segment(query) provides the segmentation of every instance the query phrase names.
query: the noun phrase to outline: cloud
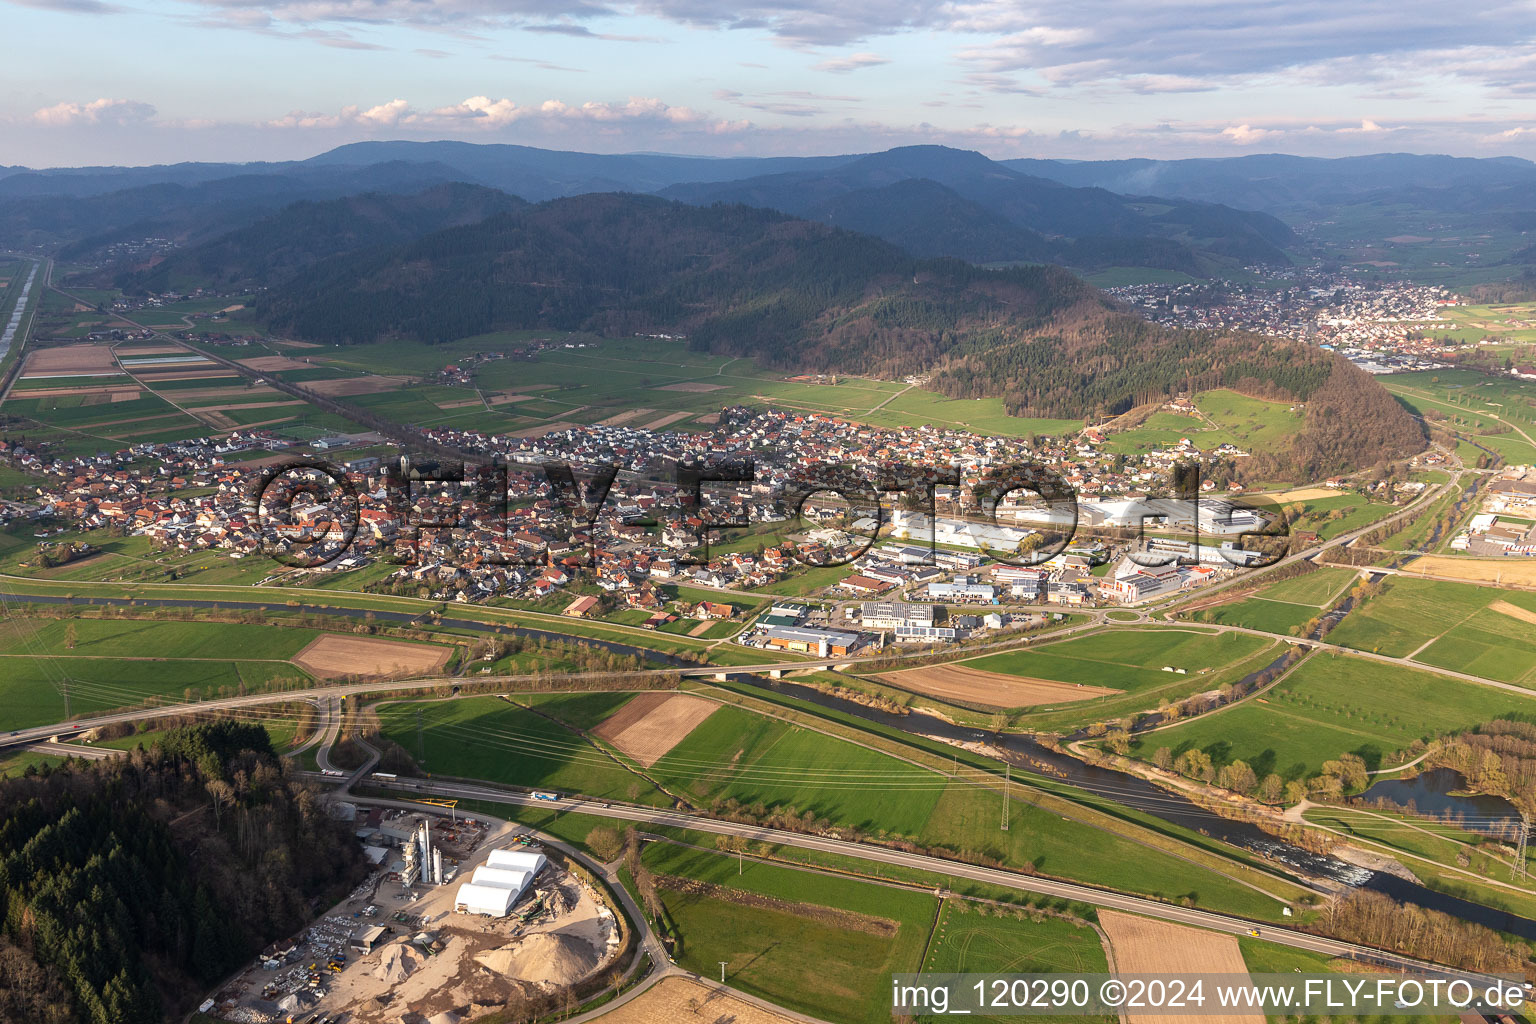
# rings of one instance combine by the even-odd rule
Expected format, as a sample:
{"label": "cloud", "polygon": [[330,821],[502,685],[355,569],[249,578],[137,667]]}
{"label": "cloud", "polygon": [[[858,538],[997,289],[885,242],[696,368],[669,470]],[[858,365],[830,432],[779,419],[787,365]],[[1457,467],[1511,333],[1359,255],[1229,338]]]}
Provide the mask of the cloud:
{"label": "cloud", "polygon": [[120,13],[123,8],[95,0],[5,0],[17,6],[22,6],[65,13],[102,14]]}
{"label": "cloud", "polygon": [[38,124],[53,126],[100,125],[123,125],[140,124],[150,120],[156,115],[156,108],[150,104],[133,100],[101,98],[84,104],[65,102],[36,110],[30,118]]}
{"label": "cloud", "polygon": [[[1232,4],[1185,0],[1156,4],[1133,4],[1117,0],[1081,0],[1071,5],[1049,5],[1032,1],[983,0],[950,8],[946,27],[982,37],[957,51],[958,60],[979,70],[995,74],[1030,71],[1058,85],[1123,84],[1137,92],[1190,91],[1202,82],[1220,84],[1296,74],[1310,68],[1324,67],[1337,85],[1407,74],[1420,78],[1437,71],[1436,54],[1467,47],[1494,46],[1506,55],[1536,39],[1536,7],[1518,0],[1496,0],[1469,8],[1430,0],[1292,0],[1284,4]],[[1464,71],[1488,81],[1499,73],[1492,67],[1477,68],[1469,62]],[[1531,81],[1525,66],[1505,76],[1514,81]]]}
{"label": "cloud", "polygon": [[366,133],[426,131],[484,132],[517,124],[531,124],[543,129],[577,126],[640,126],[680,128],[710,133],[726,133],[745,130],[751,124],[717,119],[687,106],[672,105],[654,97],[632,97],[624,102],[587,101],[576,105],[557,99],[525,104],[506,97],[477,95],[447,106],[420,110],[401,97],[372,107],[349,105],[334,113],[296,111],[264,123],[267,128],[318,130],[356,129]]}
{"label": "cloud", "polygon": [[491,54],[489,59],[499,61],[527,64],[543,70],[578,73],[586,73],[586,69],[553,64],[545,61],[498,54]]}
{"label": "cloud", "polygon": [[1013,75],[976,72],[964,76],[963,83],[985,91],[994,93],[1038,96],[1044,94],[1042,89],[1021,84]]}
{"label": "cloud", "polygon": [[1255,128],[1247,124],[1228,127],[1222,130],[1221,135],[1240,145],[1250,145],[1264,140],[1279,133],[1269,129]]}
{"label": "cloud", "polygon": [[892,63],[889,59],[872,52],[862,52],[826,60],[814,65],[815,70],[837,73],[846,73],[857,70]]}
{"label": "cloud", "polygon": [[657,43],[667,41],[659,37],[601,33],[597,33],[584,26],[565,22],[556,23],[522,25],[523,31],[535,33],[564,35],[577,38],[610,41]]}

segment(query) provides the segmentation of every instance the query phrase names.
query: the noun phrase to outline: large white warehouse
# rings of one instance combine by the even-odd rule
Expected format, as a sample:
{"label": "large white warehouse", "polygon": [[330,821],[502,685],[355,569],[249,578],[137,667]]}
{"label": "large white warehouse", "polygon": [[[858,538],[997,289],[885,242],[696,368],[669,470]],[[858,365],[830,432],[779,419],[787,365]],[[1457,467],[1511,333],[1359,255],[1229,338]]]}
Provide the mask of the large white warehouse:
{"label": "large white warehouse", "polygon": [[460,885],[456,899],[456,909],[460,912],[501,917],[507,916],[519,893],[501,886],[482,885],[471,882],[466,882]]}
{"label": "large white warehouse", "polygon": [[547,863],[543,854],[533,850],[495,850],[490,853],[486,864],[476,868],[470,880],[460,885],[456,901],[456,909],[462,912],[502,917],[507,915],[537,874]]}
{"label": "large white warehouse", "polygon": [[548,863],[542,853],[532,848],[515,849],[498,849],[490,852],[486,862],[487,867],[528,872],[534,876]]}

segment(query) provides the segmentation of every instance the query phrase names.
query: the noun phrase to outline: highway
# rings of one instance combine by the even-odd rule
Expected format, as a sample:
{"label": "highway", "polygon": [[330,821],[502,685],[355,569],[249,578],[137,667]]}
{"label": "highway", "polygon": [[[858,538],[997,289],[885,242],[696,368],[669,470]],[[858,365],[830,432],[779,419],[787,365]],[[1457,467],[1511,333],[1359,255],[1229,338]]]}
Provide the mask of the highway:
{"label": "highway", "polygon": [[[834,838],[722,821],[692,814],[619,803],[564,798],[556,804],[561,810],[643,825],[685,829],[740,838],[975,881],[1141,915],[1239,936],[1252,934],[1255,928],[1266,941],[1334,957],[1366,961],[1396,969],[1433,973],[1485,983],[1491,979],[1364,946],[1269,924],[1071,883]],[[551,804],[520,792],[489,784],[416,780],[371,780],[369,786],[420,795],[473,799],[519,806],[549,809]],[[337,778],[306,773],[315,781],[335,783]]]}

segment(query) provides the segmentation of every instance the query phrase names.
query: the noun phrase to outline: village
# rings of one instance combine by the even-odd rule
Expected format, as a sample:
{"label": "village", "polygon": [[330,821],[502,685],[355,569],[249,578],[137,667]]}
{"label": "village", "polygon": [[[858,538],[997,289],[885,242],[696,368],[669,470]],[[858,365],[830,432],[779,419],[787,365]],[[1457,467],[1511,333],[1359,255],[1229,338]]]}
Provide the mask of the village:
{"label": "village", "polygon": [[[507,466],[504,510],[466,485],[434,480],[442,467],[420,462],[391,466],[378,452],[377,435],[326,437],[300,447],[259,429],[182,442],[141,445],[109,456],[49,458],[14,442],[0,442],[0,452],[13,466],[40,475],[35,498],[0,506],[0,518],[38,523],[39,561],[55,565],[90,555],[60,527],[147,537],[159,552],[207,551],[270,565],[261,582],[282,587],[374,566],[364,590],[452,602],[508,602],[580,618],[643,611],[633,624],[656,630],[686,619],[702,624],[742,617],[730,596],[788,582],[790,594],[829,606],[835,622],[808,623],[806,614],[738,633],[736,643],[801,651],[863,649],[898,643],[950,644],[982,633],[1039,626],[1048,610],[1139,604],[1228,577],[1260,560],[1243,538],[1269,530],[1275,516],[1242,506],[1240,485],[1203,480],[1198,500],[1165,497],[1174,466],[1207,456],[1188,441],[1131,456],[1108,452],[1103,431],[1087,430],[1070,439],[994,437],[935,427],[877,428],[819,414],[727,408],[713,431],[698,435],[594,424],[525,439],[435,429],[432,440]],[[354,513],[339,512],[301,485],[283,502],[277,489],[254,495],[283,455],[324,458],[347,476],[358,499]],[[552,461],[617,470],[601,505],[556,493],[539,465]],[[1016,487],[985,508],[982,496],[994,475],[1025,462],[1054,474],[1075,496],[1069,501]],[[754,460],[750,480],[701,485],[697,506],[678,487],[675,467],[682,462]],[[928,504],[915,482],[901,495],[871,489],[892,466],[937,467]],[[821,628],[837,636],[781,632]],[[900,608],[871,611],[870,601]]]}
{"label": "village", "polygon": [[1146,318],[1170,326],[1217,331],[1240,330],[1311,343],[1341,353],[1371,374],[1381,374],[1446,368],[1453,361],[1458,347],[1443,336],[1460,325],[1442,315],[1443,309],[1460,305],[1465,301],[1442,287],[1397,282],[1365,284],[1348,275],[1298,267],[1290,272],[1296,284],[1280,289],[1238,282],[1129,285],[1107,290]]}

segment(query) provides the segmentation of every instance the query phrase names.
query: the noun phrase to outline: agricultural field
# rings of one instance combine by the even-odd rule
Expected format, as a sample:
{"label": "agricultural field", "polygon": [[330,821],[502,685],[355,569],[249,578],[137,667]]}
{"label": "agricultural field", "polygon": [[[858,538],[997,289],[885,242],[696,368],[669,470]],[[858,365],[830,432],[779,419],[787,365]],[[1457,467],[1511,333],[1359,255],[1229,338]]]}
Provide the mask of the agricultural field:
{"label": "agricultural field", "polygon": [[1197,628],[1158,627],[1149,629],[1111,628],[1082,637],[964,661],[964,667],[1016,676],[1134,691],[1165,686],[1177,674],[1162,671],[1163,666],[1186,669],[1188,675],[1211,675],[1262,650],[1269,643],[1262,638],[1233,633],[1213,633]]}
{"label": "agricultural field", "polygon": [[1280,634],[1295,633],[1306,623],[1338,600],[1359,577],[1352,568],[1322,567],[1308,574],[1261,587],[1254,591],[1242,593],[1239,598],[1190,614],[1200,622],[1240,626]]}
{"label": "agricultural field", "polygon": [[[950,666],[1006,675],[1021,683],[1027,678],[1058,687],[1069,686],[1073,698],[1011,711],[1013,727],[1049,732],[1072,732],[1088,724],[1154,709],[1162,700],[1175,701],[1258,672],[1275,660],[1280,651],[1273,641],[1239,634],[1208,634],[1198,626],[1176,627],[1173,636],[1149,638],[1145,647],[1133,642],[1137,636],[1147,637],[1168,627],[1113,629],[1070,640],[972,660]],[[1095,684],[1121,692],[1083,698]],[[1185,675],[1162,671],[1163,666],[1188,669]],[[1109,638],[1106,646],[1094,646],[1098,638]],[[1215,635],[1228,638],[1211,641]]]}
{"label": "agricultural field", "polygon": [[494,697],[471,697],[448,701],[388,702],[377,709],[383,732],[433,773],[669,806],[675,799],[644,780],[648,778],[701,807],[732,798],[747,807],[818,819],[883,838],[908,837],[919,843],[1036,867],[1041,873],[1083,879],[1135,892],[1268,916],[1275,901],[1240,883],[1106,829],[1075,821],[1026,801],[1028,791],[1020,787],[1011,805],[1012,830],[999,832],[1000,792],[917,766],[865,746],[738,707],[723,706],[648,769],[626,767],[612,754],[553,719],[590,731],[631,697],[623,692],[517,696],[537,712]]}
{"label": "agricultural field", "polygon": [[438,775],[449,775],[664,805],[671,801],[625,769],[621,764],[546,715],[597,722],[620,708],[632,695],[624,693],[569,694],[540,703],[541,714],[487,695],[442,702],[389,702],[377,708],[382,734],[405,749],[423,769]]}
{"label": "agricultural field", "polygon": [[644,862],[656,878],[668,925],[680,939],[679,963],[707,977],[724,961],[729,985],[820,1020],[876,1023],[890,1020],[889,975],[918,970],[938,908],[933,894],[758,863],[739,866],[733,857],[656,842],[645,849]]}
{"label": "agricultural field", "polygon": [[212,660],[227,659],[233,649],[246,661],[285,661],[292,658],[320,635],[316,630],[252,624],[192,621],[72,618],[46,620],[17,618],[0,623],[0,655],[66,654],[75,658],[173,660],[177,659]]}
{"label": "agricultural field", "polygon": [[950,663],[884,673],[875,678],[904,690],[944,700],[997,708],[1015,708],[1051,704],[1071,703],[1124,693],[1116,688],[1067,683],[982,670],[962,664]]}
{"label": "agricultural field", "polygon": [[1395,657],[1411,657],[1418,662],[1536,688],[1536,595],[1490,587],[1401,577],[1387,579],[1384,591],[1350,612],[1326,638],[1333,643]]}
{"label": "agricultural field", "polygon": [[[1247,971],[1236,937],[1196,928],[1109,910],[1099,910],[1098,919],[1107,936],[1114,956],[1116,972],[1132,975],[1213,974],[1220,975],[1242,975]],[[1197,1014],[1166,1014],[1131,1011],[1124,1014],[1129,1024],[1154,1024],[1171,1019],[1177,1024],[1193,1024],[1203,1018]],[[1264,1024],[1264,1014],[1231,1012],[1211,1015],[1218,1024]]]}
{"label": "agricultural field", "polygon": [[350,676],[425,675],[441,671],[452,653],[452,647],[390,639],[332,634],[321,634],[293,656],[293,662],[318,679],[332,679]]}
{"label": "agricultural field", "polygon": [[58,431],[72,443],[69,449],[82,452],[115,451],[139,443],[181,439],[206,433],[208,429],[201,421],[154,394],[141,392],[124,400],[110,388],[83,387],[62,389],[69,394],[52,393],[33,396],[35,391],[14,391],[4,404],[6,414],[21,416]]}
{"label": "agricultural field", "polygon": [[1473,583],[1497,584],[1504,583],[1529,587],[1536,586],[1536,560],[1521,558],[1482,559],[1459,556],[1424,556],[1413,560],[1403,567],[1404,572],[1435,576],[1448,577]]}
{"label": "agricultural field", "polygon": [[1448,336],[1464,343],[1477,343],[1491,337],[1502,343],[1519,344],[1536,344],[1536,306],[1528,303],[1496,303],[1492,304],[1471,304],[1441,308],[1439,315],[1453,325],[1447,328],[1437,327],[1431,333],[1436,337]]}
{"label": "agricultural field", "polygon": [[1288,780],[1306,778],[1318,772],[1322,763],[1348,751],[1360,755],[1372,770],[1393,765],[1392,757],[1412,742],[1456,731],[1510,712],[1536,713],[1536,694],[1530,698],[1434,674],[1345,655],[1316,654],[1264,695],[1163,729],[1141,734],[1132,743],[1132,754],[1147,759],[1160,747],[1167,747],[1176,755],[1193,747],[1207,752],[1218,766],[1242,759],[1261,777],[1273,771]]}
{"label": "agricultural field", "polygon": [[687,694],[658,692],[638,694],[617,713],[604,720],[594,733],[648,769],[716,711],[720,705],[707,699]]}
{"label": "agricultural field", "polygon": [[1509,464],[1536,464],[1536,382],[1487,375],[1474,371],[1445,370],[1432,373],[1396,374],[1380,378],[1381,383],[1413,410],[1431,419],[1436,419],[1479,444],[1499,452]]}
{"label": "agricultural field", "polygon": [[[1027,911],[955,899],[945,899],[921,969],[926,973],[1006,974],[1017,973],[1103,973],[1109,971],[1106,955],[1097,933],[1089,927],[1053,917],[1031,918]],[[1075,1021],[1114,1020],[1076,1015],[1054,1019]],[[977,1016],[970,1019],[999,1021],[1012,1018]]]}
{"label": "agricultural field", "polygon": [[601,1014],[599,1024],[673,1024],[701,1011],[707,1011],[712,1021],[728,1021],[732,1024],[792,1024],[792,1018],[769,1011],[716,988],[682,977],[668,977],[633,999]]}
{"label": "agricultural field", "polygon": [[65,720],[66,690],[69,710],[74,715],[129,706],[157,698],[191,699],[225,697],[281,684],[306,684],[310,681],[301,670],[287,663],[212,659],[140,660],[72,657],[64,654],[0,659],[0,705],[6,710],[0,717],[0,728],[17,729]]}
{"label": "agricultural field", "polygon": [[535,361],[504,359],[478,364],[474,390],[460,388],[451,398],[437,392],[449,390],[429,385],[356,399],[381,414],[407,417],[406,422],[508,432],[543,432],[562,424],[612,423],[654,429],[701,430],[723,406],[746,403],[846,416],[877,425],[919,425],[927,423],[1013,435],[1073,432],[1081,425],[1075,420],[1032,420],[1006,416],[1001,400],[956,400],[894,382],[857,378],[787,379],[781,374],[760,369],[750,360],[689,351],[684,343],[653,339],[602,339],[580,334],[560,336],[558,332],[511,332],[478,336],[427,348],[392,341],[307,352],[304,358],[346,370],[422,377],[481,352],[506,350],[539,338],[563,340],[574,347],[541,351]]}

